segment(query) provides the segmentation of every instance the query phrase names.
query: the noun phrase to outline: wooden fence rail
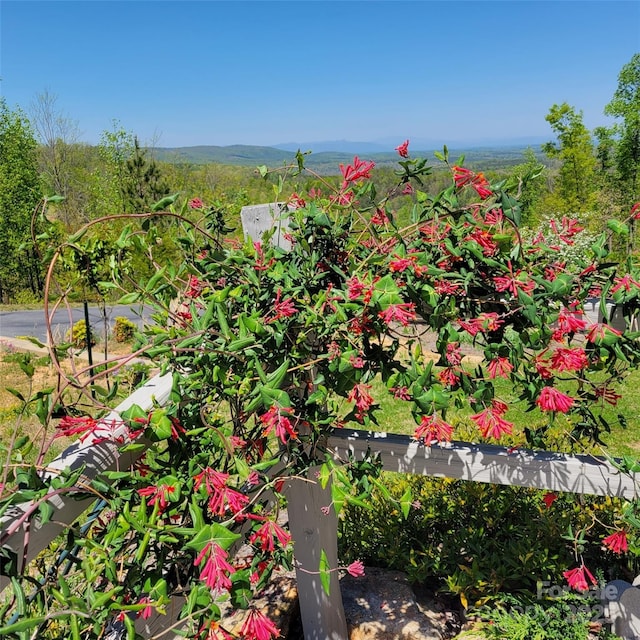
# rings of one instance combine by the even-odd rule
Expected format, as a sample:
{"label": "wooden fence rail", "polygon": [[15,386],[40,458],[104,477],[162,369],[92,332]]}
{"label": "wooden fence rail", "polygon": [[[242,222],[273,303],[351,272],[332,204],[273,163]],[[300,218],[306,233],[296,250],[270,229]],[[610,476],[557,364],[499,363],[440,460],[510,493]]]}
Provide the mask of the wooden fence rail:
{"label": "wooden fence rail", "polygon": [[[82,500],[75,499],[72,494],[60,494],[52,492],[47,500],[54,510],[50,520],[44,527],[33,513],[35,506],[31,503],[18,504],[9,508],[0,519],[0,547],[17,557],[18,565],[24,567],[83,514],[96,501],[89,498]],[[91,437],[82,442],[78,440],[47,466],[47,475],[54,475],[68,468],[72,471],[84,467],[83,478],[88,482],[102,472],[120,467],[128,468],[141,453],[121,455],[115,442],[108,441],[96,442]],[[119,416],[130,407],[136,405],[148,411],[156,404],[163,405],[168,400],[172,384],[172,374],[166,374],[152,379],[122,402],[101,421],[106,425],[114,425],[113,438],[126,433],[126,428]],[[10,583],[8,577],[0,575],[0,592]]]}

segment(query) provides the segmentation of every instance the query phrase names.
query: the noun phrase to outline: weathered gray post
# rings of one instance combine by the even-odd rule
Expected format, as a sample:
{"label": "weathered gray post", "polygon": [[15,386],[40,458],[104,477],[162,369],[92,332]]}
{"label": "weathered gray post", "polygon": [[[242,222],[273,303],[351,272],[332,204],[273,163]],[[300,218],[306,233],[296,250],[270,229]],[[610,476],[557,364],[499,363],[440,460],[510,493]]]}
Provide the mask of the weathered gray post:
{"label": "weathered gray post", "polygon": [[[348,637],[345,613],[340,588],[338,571],[330,572],[329,595],[324,591],[319,571],[321,554],[324,550],[328,566],[336,570],[338,565],[337,540],[337,515],[332,507],[325,516],[321,508],[331,505],[330,481],[323,490],[316,478],[313,469],[308,478],[293,478],[289,481],[287,495],[289,526],[294,548],[298,594],[305,640],[344,640]],[[241,217],[245,235],[255,241],[260,240],[263,234],[275,228],[271,243],[288,251],[291,246],[285,235],[287,227],[285,207],[281,202],[243,207]]]}
{"label": "weathered gray post", "polygon": [[328,594],[323,588],[319,570],[321,555],[323,551],[329,568],[334,570],[338,568],[337,529],[338,525],[337,516],[333,508],[323,511],[323,507],[327,507],[332,503],[330,483],[323,489],[316,477],[317,468],[310,471],[309,478],[292,478],[288,484],[287,499],[289,527],[293,542],[300,610],[305,640],[344,640],[348,637],[346,619],[341,595],[338,570],[331,571]]}

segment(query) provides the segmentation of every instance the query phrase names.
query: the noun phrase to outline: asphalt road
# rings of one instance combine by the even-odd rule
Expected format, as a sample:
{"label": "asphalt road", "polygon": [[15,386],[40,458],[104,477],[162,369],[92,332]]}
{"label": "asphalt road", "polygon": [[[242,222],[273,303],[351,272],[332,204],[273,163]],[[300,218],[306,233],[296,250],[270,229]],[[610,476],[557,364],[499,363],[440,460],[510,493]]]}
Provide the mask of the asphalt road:
{"label": "asphalt road", "polygon": [[[16,338],[26,336],[35,337],[43,343],[47,343],[45,316],[43,310],[30,310],[28,311],[8,311],[0,312],[0,338]],[[53,336],[56,341],[63,341],[66,333],[75,322],[84,318],[84,311],[82,306],[70,309],[59,309],[54,315],[52,322],[52,328]],[[117,305],[107,307],[106,312],[109,328],[113,327],[115,317],[123,316],[138,324],[142,322],[139,312],[126,306]],[[102,311],[97,307],[89,307],[89,320],[93,330],[98,334],[102,333],[104,329]]]}

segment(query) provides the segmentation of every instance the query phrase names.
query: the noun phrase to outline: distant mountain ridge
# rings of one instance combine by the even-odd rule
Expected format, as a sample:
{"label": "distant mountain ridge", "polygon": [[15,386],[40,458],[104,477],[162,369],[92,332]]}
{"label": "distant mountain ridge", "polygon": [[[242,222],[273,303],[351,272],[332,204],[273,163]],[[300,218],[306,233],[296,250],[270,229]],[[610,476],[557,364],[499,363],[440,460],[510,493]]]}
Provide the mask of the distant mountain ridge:
{"label": "distant mountain ridge", "polygon": [[[390,148],[378,143],[335,141],[304,143],[285,143],[275,146],[239,145],[220,146],[208,145],[168,148],[159,147],[149,150],[153,157],[161,161],[172,163],[202,164],[215,163],[228,165],[249,166],[267,165],[272,167],[286,163],[295,162],[296,151],[310,152],[305,159],[306,167],[338,173],[340,163],[350,163],[355,154],[382,165],[395,164],[399,158],[395,148]],[[498,145],[470,146],[466,148],[459,144],[449,146],[451,159],[456,158],[463,153],[468,163],[487,163],[492,166],[517,164],[523,162],[525,150],[530,147],[540,155],[540,144],[525,143],[523,138],[519,143]],[[434,150],[442,150],[442,145],[425,146],[418,144],[414,146],[410,143],[409,152],[414,156],[420,156],[433,159]]]}

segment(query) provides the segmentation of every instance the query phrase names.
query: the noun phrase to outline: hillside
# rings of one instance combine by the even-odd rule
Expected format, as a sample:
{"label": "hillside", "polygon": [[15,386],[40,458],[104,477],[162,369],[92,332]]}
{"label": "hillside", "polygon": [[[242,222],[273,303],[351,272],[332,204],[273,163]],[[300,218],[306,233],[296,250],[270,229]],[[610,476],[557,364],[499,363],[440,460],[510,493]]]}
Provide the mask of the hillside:
{"label": "hillside", "polygon": [[[295,161],[295,152],[274,147],[243,145],[219,146],[204,146],[198,146],[171,148],[157,148],[152,151],[154,157],[159,160],[177,164],[202,164],[215,163],[227,165],[250,166],[266,165],[271,167]],[[526,146],[497,146],[465,149],[450,149],[450,156],[453,161],[461,154],[465,154],[465,164],[471,167],[478,165],[485,169],[514,165],[522,162]],[[351,163],[354,153],[335,151],[323,151],[316,153],[310,153],[306,158],[305,165],[322,173],[337,173],[340,163]],[[393,152],[385,152],[367,153],[365,149],[361,157],[375,161],[377,165],[396,164],[399,156]],[[434,150],[417,150],[411,149],[412,156],[420,156],[433,159]],[[542,161],[544,158],[538,147],[533,149]],[[303,152],[311,150],[302,148]]]}

